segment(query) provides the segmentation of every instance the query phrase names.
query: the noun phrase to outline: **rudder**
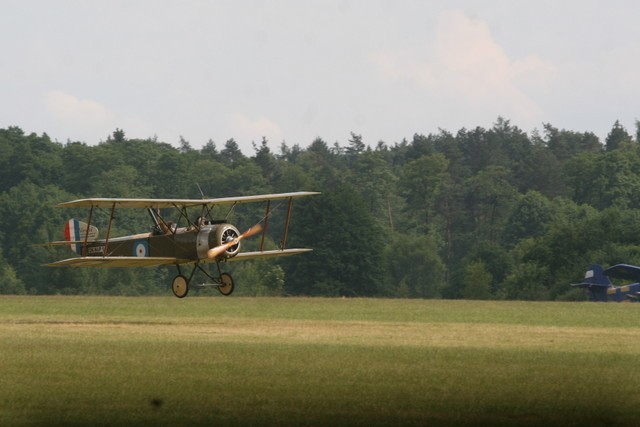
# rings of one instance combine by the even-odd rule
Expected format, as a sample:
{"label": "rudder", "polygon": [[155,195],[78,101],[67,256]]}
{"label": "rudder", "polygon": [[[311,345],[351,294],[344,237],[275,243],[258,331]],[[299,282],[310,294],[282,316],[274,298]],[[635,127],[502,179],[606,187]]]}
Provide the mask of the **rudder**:
{"label": "rudder", "polygon": [[96,227],[75,219],[69,219],[65,225],[64,230],[64,236],[66,241],[70,242],[70,246],[71,250],[80,255],[82,254],[82,248],[84,241],[91,242],[95,241],[98,237],[99,231]]}
{"label": "rudder", "polygon": [[593,264],[590,268],[585,274],[583,283],[591,285],[602,286],[610,286],[611,282],[609,278],[604,274],[604,269],[599,264]]}
{"label": "rudder", "polygon": [[595,263],[587,271],[583,280],[581,283],[572,285],[572,286],[584,288],[588,289],[590,295],[590,299],[594,301],[607,301],[607,291],[612,285],[610,280],[604,273],[603,267]]}

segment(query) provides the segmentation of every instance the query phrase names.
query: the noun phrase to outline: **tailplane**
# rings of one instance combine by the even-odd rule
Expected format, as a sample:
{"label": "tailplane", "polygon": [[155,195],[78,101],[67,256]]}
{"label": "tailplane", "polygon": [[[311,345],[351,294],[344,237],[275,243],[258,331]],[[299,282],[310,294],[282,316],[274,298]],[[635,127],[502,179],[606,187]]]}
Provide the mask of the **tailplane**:
{"label": "tailplane", "polygon": [[612,285],[610,280],[604,273],[602,266],[595,264],[590,267],[585,274],[585,276],[582,282],[578,284],[572,284],[572,286],[577,287],[585,288],[589,290],[591,300],[596,301],[607,301],[607,291]]}
{"label": "tailplane", "polygon": [[99,232],[98,228],[92,225],[90,227],[87,223],[74,219],[70,219],[65,225],[64,232],[65,240],[70,243],[71,250],[78,254],[82,254],[82,245],[85,241],[90,242],[97,240]]}

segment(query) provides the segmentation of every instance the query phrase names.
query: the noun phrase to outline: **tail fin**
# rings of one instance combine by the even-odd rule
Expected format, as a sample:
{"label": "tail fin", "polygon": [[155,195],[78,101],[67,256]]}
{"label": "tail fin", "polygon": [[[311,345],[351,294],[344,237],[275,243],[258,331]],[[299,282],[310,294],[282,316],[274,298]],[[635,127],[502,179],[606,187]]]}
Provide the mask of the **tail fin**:
{"label": "tail fin", "polygon": [[64,232],[65,240],[70,242],[71,250],[78,254],[82,254],[82,245],[85,241],[90,242],[97,240],[99,231],[95,226],[91,225],[91,226],[81,221],[74,219],[70,219],[65,225]]}
{"label": "tail fin", "polygon": [[585,277],[583,282],[590,285],[603,286],[607,286],[607,287],[611,285],[611,281],[608,277],[604,275],[604,269],[599,265],[596,264],[591,266],[589,270],[586,272]]}
{"label": "tail fin", "polygon": [[584,279],[581,283],[572,285],[572,286],[585,288],[589,290],[591,300],[596,301],[607,301],[607,289],[612,286],[611,282],[607,276],[604,273],[602,266],[596,264],[591,266],[585,275]]}

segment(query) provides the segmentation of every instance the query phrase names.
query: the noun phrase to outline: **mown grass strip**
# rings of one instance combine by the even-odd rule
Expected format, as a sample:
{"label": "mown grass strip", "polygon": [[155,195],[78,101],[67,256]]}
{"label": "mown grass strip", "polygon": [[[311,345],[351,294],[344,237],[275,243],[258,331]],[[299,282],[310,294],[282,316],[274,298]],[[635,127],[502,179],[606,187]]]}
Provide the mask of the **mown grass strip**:
{"label": "mown grass strip", "polygon": [[288,298],[199,297],[179,300],[172,297],[125,297],[63,296],[21,297],[0,297],[0,321],[11,321],[16,314],[22,318],[49,319],[82,319],[91,318],[108,320],[167,321],[177,319],[183,322],[209,321],[221,316],[247,318],[310,320],[332,320],[446,323],[494,323],[551,326],[585,326],[615,328],[640,327],[640,318],[637,314],[638,306],[634,304],[605,304],[554,302],[432,300],[374,299]]}

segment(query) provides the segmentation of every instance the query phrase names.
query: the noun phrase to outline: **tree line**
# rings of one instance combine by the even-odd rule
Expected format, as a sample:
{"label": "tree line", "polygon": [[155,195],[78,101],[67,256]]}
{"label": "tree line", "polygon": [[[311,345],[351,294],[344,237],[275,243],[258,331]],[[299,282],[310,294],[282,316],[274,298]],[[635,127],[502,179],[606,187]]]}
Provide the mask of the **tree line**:
{"label": "tree line", "polygon": [[[575,132],[544,124],[542,130],[528,134],[501,117],[489,128],[460,129],[456,134],[445,130],[392,143],[367,141],[353,132],[345,143],[328,143],[319,137],[305,147],[283,142],[275,149],[265,138],[253,145],[253,154],[246,156],[233,138],[220,145],[210,140],[198,150],[181,137],[177,147],[154,139],[129,139],[121,128],[97,144],[52,141],[48,135],[29,134],[14,126],[0,131],[0,294],[166,294],[174,268],[106,269],[50,269],[41,265],[70,255],[34,244],[61,239],[63,224],[73,216],[83,220],[87,213],[53,209],[54,204],[78,198],[97,197],[192,198],[219,197],[305,190],[322,191],[322,195],[295,202],[288,245],[314,248],[314,252],[286,259],[228,264],[236,279],[238,295],[378,296],[385,297],[554,300],[586,298],[568,284],[580,280],[589,264],[640,263],[640,124],[632,135],[617,120],[603,143],[592,132]],[[146,212],[120,209],[112,233],[137,233],[150,224]],[[251,226],[263,207],[254,207],[233,217],[239,227]]]}

